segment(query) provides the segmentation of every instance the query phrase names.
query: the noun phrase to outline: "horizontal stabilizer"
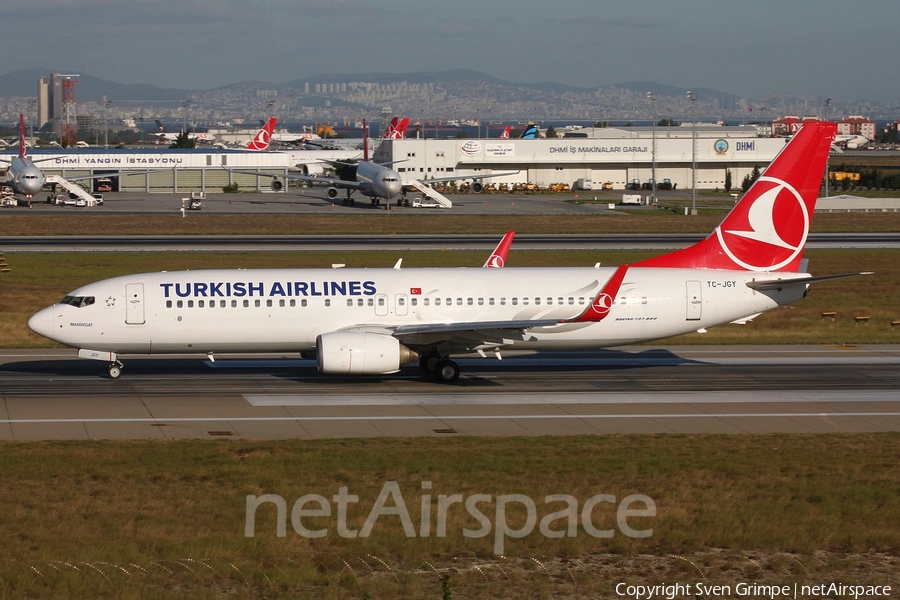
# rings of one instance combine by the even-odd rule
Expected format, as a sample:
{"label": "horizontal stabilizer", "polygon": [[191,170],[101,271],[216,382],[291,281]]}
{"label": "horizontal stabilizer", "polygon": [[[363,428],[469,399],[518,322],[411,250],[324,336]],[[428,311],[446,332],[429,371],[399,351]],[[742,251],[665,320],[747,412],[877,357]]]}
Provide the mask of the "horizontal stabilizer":
{"label": "horizontal stabilizer", "polygon": [[860,272],[856,273],[851,273],[830,275],[811,277],[804,277],[781,279],[758,280],[747,282],[746,285],[751,288],[757,290],[773,290],[782,289],[789,286],[804,285],[855,276],[873,274],[873,272]]}

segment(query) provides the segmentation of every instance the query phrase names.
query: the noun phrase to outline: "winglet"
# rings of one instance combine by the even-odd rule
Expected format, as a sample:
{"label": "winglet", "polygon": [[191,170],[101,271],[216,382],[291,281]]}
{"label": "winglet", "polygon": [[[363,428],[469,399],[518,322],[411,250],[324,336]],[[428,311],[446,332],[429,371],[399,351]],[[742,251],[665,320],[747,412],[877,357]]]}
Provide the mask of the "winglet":
{"label": "winglet", "polygon": [[615,299],[629,267],[629,265],[620,265],[613,275],[594,299],[589,307],[580,315],[566,322],[599,322],[606,318],[615,302]]}
{"label": "winglet", "polygon": [[515,235],[515,231],[508,231],[503,237],[483,266],[483,268],[502,268],[505,264],[511,244]]}

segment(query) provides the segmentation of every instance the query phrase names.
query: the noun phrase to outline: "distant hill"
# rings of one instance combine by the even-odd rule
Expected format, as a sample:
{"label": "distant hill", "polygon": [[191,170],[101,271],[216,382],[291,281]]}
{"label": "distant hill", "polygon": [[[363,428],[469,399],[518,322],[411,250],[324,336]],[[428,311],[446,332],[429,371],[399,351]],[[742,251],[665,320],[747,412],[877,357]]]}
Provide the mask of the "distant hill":
{"label": "distant hill", "polygon": [[[78,78],[80,82],[75,90],[79,101],[102,101],[103,96],[118,101],[168,101],[183,100],[195,91],[190,90],[161,88],[148,84],[123,84],[102,79],[89,75],[83,75]],[[0,75],[0,93],[5,97],[25,96],[34,97],[37,93],[38,79],[47,76],[52,72],[48,69],[31,68],[14,71],[5,75]],[[74,73],[74,71],[59,70],[55,72]]]}

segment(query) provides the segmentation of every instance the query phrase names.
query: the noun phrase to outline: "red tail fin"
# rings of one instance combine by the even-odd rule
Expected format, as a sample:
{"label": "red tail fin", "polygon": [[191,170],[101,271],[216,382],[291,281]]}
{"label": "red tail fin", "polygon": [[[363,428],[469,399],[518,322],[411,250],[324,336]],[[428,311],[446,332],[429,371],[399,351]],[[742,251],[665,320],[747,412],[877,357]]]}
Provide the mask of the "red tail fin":
{"label": "red tail fin", "polygon": [[246,146],[246,148],[250,150],[261,151],[268,150],[275,127],[277,119],[273,117],[269,119],[267,123],[261,128]]}
{"label": "red tail fin", "polygon": [[501,138],[499,139],[508,139],[510,138],[511,126],[507,125],[504,130],[499,137]]}
{"label": "red tail fin", "polygon": [[384,139],[396,139],[397,128],[398,122],[398,117],[393,117],[388,126],[385,130],[384,135]]}
{"label": "red tail fin", "polygon": [[405,138],[410,122],[409,118],[404,117],[398,124],[399,140]]}
{"label": "red tail fin", "polygon": [[511,244],[513,240],[515,233],[514,231],[509,231],[504,236],[498,245],[483,266],[485,268],[502,268],[505,264]]}
{"label": "red tail fin", "polygon": [[366,119],[363,119],[363,141],[364,157],[364,161],[369,162],[368,137],[368,132],[367,123]]}
{"label": "red tail fin", "polygon": [[832,142],[836,134],[835,123],[812,122],[804,124],[716,229],[712,235],[691,247],[634,264],[643,267],[667,267],[767,271],[798,271]]}
{"label": "red tail fin", "polygon": [[24,158],[27,154],[26,136],[26,132],[24,114],[20,114],[20,124],[19,147],[19,156]]}

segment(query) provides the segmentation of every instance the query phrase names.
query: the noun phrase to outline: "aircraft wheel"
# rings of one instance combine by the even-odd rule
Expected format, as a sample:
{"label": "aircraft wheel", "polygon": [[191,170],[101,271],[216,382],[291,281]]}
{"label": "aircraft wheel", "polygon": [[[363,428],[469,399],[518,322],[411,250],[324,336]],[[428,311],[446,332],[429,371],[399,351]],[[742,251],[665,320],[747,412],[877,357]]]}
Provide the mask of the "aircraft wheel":
{"label": "aircraft wheel", "polygon": [[443,383],[452,383],[458,380],[460,374],[460,370],[458,366],[454,361],[447,359],[443,359],[438,362],[435,375],[438,382]]}
{"label": "aircraft wheel", "polygon": [[422,371],[427,375],[435,375],[440,358],[437,354],[426,354],[419,358],[419,365]]}
{"label": "aircraft wheel", "polygon": [[108,368],[108,374],[111,379],[117,379],[121,376],[122,372],[122,367],[118,364],[113,363]]}

